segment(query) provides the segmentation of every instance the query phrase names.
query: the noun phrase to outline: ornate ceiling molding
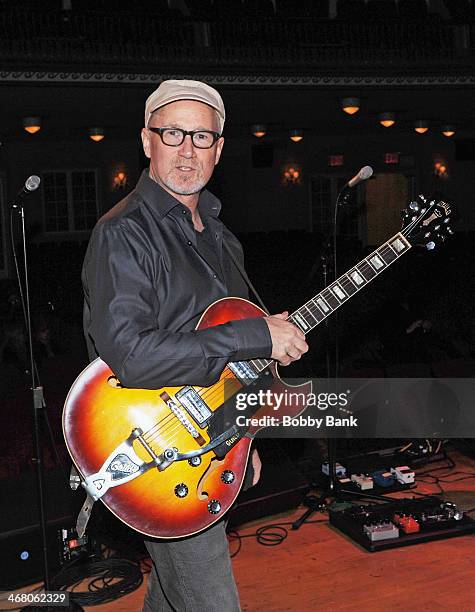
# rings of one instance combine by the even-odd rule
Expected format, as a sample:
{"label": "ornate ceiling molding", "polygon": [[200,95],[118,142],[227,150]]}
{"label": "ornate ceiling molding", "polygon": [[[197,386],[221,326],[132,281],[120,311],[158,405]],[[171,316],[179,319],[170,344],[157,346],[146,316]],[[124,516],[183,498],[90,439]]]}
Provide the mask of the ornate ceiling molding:
{"label": "ornate ceiling molding", "polygon": [[475,85],[475,75],[444,75],[378,76],[329,76],[325,75],[301,76],[275,75],[243,75],[189,74],[155,74],[100,72],[54,71],[26,71],[13,70],[9,71],[0,71],[0,83],[101,83],[133,85],[142,84],[155,84],[165,79],[182,78],[198,79],[218,85],[264,87],[275,86],[344,87],[348,86],[355,87],[388,86],[394,87],[405,86],[460,86]]}

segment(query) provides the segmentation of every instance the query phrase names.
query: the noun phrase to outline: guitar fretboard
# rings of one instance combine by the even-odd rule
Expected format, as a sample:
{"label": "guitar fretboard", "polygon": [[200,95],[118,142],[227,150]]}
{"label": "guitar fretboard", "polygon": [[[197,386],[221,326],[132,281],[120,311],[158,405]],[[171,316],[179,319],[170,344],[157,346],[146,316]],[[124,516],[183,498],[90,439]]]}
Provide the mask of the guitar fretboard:
{"label": "guitar fretboard", "polygon": [[[352,268],[290,315],[288,320],[295,324],[303,332],[307,334],[355,294],[369,283],[384,270],[411,248],[411,244],[402,234],[398,233]],[[255,359],[250,361],[257,372],[261,372],[271,364],[273,360],[261,359]]]}

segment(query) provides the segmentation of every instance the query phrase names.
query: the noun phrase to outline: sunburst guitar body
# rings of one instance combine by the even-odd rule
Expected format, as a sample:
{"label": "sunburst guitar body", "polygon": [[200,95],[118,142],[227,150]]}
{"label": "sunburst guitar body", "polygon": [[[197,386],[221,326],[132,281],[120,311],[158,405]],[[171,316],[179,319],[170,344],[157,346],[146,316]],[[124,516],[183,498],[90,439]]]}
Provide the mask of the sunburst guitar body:
{"label": "sunburst guitar body", "polygon": [[[228,363],[218,382],[209,387],[165,387],[155,390],[123,388],[109,367],[99,357],[87,367],[75,381],[66,400],[63,415],[63,430],[68,450],[87,490],[94,499],[100,499],[123,522],[147,536],[165,538],[182,537],[201,531],[222,518],[235,501],[244,480],[252,438],[260,427],[249,427],[248,436],[235,434],[222,442],[231,449],[224,455],[217,456],[214,449],[186,460],[177,460],[167,464],[163,454],[168,450],[182,453],[202,450],[211,440],[208,425],[212,417],[232,395],[244,389],[247,383],[242,381]],[[265,312],[249,301],[239,298],[225,298],[210,305],[201,318],[196,329],[203,329],[238,319],[265,316]],[[275,364],[269,361],[260,360],[253,362],[238,362],[244,366],[252,364],[255,371],[267,369],[272,377],[270,391],[281,394],[287,387],[295,392],[296,387],[288,387],[278,376]],[[275,414],[273,405],[258,408],[254,418]],[[293,416],[302,411],[302,405],[289,402],[286,413]],[[311,382],[298,387],[298,393],[311,393]]]}

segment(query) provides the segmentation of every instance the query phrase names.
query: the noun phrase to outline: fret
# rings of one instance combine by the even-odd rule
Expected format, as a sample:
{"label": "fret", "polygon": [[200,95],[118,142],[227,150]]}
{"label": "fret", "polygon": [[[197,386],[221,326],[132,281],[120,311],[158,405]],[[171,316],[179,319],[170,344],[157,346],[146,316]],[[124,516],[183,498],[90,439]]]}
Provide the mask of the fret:
{"label": "fret", "polygon": [[258,372],[259,373],[261,372],[272,363],[272,360],[260,359],[254,359],[250,361],[250,362]]}
{"label": "fret", "polygon": [[348,276],[357,287],[358,289],[362,287],[367,281],[366,280],[359,271],[355,268],[348,273]]}
{"label": "fret", "polygon": [[388,241],[390,245],[398,254],[399,255],[400,254],[409,248],[409,244],[405,243],[405,239],[402,239],[402,236],[398,235],[389,241]]}
{"label": "fret", "polygon": [[338,300],[332,293],[329,289],[325,289],[321,294],[325,299],[326,302],[328,303],[332,310],[334,310],[338,307],[340,302]]}
{"label": "fret", "polygon": [[311,327],[307,322],[303,316],[299,311],[294,312],[289,318],[289,320],[290,320],[295,324],[305,333],[308,331],[310,331]]}
{"label": "fret", "polygon": [[323,312],[325,317],[331,312],[331,308],[330,307],[323,298],[320,293],[320,295],[316,297],[316,303],[320,308]]}
{"label": "fret", "polygon": [[[306,321],[309,322],[312,328],[315,326],[318,321],[314,316],[312,312],[307,306],[307,304],[306,304],[302,306],[300,310],[302,311]],[[306,310],[308,314],[304,314]]]}
{"label": "fret", "polygon": [[309,309],[318,323],[322,321],[325,317],[325,315],[324,314],[315,301],[315,299],[313,299],[306,303],[311,305]]}
{"label": "fret", "polygon": [[337,282],[333,283],[329,288],[332,292],[332,294],[336,296],[339,301],[341,302],[345,301],[348,297],[348,296],[341,285]]}
{"label": "fret", "polygon": [[386,265],[384,261],[379,255],[378,253],[374,253],[367,258],[367,260],[377,273],[379,273],[385,266]]}
{"label": "fret", "polygon": [[340,283],[343,287],[347,294],[351,297],[357,290],[357,288],[353,282],[346,273],[339,279]]}
{"label": "fret", "polygon": [[376,274],[371,265],[365,260],[364,259],[361,263],[356,266],[357,270],[362,274],[366,281],[371,280]]}
{"label": "fret", "polygon": [[398,256],[394,249],[388,244],[385,244],[380,247],[377,252],[384,260],[387,265],[388,265],[398,258]]}

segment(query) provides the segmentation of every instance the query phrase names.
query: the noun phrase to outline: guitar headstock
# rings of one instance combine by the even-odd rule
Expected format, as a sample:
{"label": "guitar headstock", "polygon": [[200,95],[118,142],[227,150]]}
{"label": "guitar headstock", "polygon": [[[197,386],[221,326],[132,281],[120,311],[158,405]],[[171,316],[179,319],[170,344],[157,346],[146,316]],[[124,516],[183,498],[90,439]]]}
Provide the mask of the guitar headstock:
{"label": "guitar headstock", "polygon": [[418,245],[424,246],[429,250],[435,249],[436,245],[442,243],[450,236],[455,234],[450,226],[450,222],[454,219],[454,207],[439,195],[435,195],[429,199],[420,194],[406,209],[402,211],[403,225],[401,232],[413,246]]}

